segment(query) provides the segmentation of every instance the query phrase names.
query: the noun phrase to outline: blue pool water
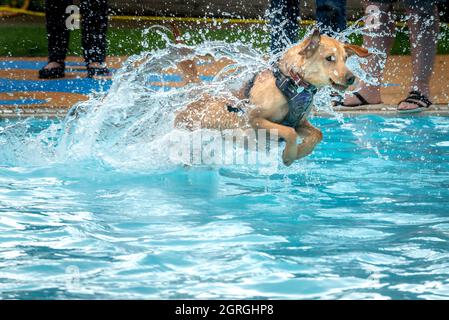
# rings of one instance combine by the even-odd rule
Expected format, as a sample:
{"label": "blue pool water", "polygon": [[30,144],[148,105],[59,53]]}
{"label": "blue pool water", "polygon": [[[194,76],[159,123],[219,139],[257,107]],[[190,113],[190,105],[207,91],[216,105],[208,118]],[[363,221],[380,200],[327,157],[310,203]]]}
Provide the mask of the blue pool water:
{"label": "blue pool water", "polygon": [[[290,167],[269,174],[246,168],[230,167],[190,167],[176,166],[165,170],[153,169],[123,170],[92,157],[70,161],[42,163],[33,159],[39,155],[28,152],[23,159],[14,153],[14,148],[23,153],[23,146],[0,130],[0,297],[13,299],[54,298],[205,298],[368,299],[416,299],[449,298],[449,117],[393,117],[361,116],[340,121],[329,118],[315,118],[311,121],[323,130],[325,138],[312,155]],[[27,139],[36,137],[50,125],[50,121],[32,120],[25,128]],[[0,122],[0,129],[8,125]]]}

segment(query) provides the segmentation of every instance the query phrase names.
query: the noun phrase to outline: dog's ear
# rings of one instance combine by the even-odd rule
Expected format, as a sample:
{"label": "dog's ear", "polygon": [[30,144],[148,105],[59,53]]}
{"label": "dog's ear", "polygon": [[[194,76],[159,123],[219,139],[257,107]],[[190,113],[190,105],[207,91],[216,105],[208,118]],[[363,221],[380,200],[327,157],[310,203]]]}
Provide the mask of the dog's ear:
{"label": "dog's ear", "polygon": [[371,54],[367,49],[356,45],[350,44],[345,44],[344,47],[348,55],[350,56],[354,54],[355,54],[360,57],[367,57],[371,55]]}
{"label": "dog's ear", "polygon": [[314,29],[311,35],[306,39],[303,41],[302,50],[298,53],[307,57],[305,58],[310,58],[316,52],[319,47],[321,41],[321,37],[320,32],[318,29]]}

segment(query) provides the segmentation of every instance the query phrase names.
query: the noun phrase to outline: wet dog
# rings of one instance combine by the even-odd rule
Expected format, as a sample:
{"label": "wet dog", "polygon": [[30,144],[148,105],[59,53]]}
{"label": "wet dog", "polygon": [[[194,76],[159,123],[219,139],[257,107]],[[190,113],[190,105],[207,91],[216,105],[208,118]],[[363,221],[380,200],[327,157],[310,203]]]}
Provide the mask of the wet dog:
{"label": "wet dog", "polygon": [[[322,139],[322,132],[311,124],[307,119],[312,107],[313,96],[319,88],[330,86],[339,91],[345,90],[354,83],[355,77],[345,64],[347,59],[352,53],[364,58],[370,54],[367,49],[354,45],[343,43],[322,34],[316,29],[310,36],[300,43],[291,47],[284,52],[279,60],[272,68],[258,73],[254,78],[241,92],[242,97],[250,103],[236,105],[225,97],[205,95],[182,110],[175,116],[175,127],[193,130],[206,128],[219,130],[234,129],[256,129],[277,130],[278,136],[284,140],[286,144],[282,157],[283,163],[288,166],[296,160],[309,155]],[[192,60],[180,66],[190,79],[198,79]],[[302,142],[297,144],[298,137],[302,138]]]}

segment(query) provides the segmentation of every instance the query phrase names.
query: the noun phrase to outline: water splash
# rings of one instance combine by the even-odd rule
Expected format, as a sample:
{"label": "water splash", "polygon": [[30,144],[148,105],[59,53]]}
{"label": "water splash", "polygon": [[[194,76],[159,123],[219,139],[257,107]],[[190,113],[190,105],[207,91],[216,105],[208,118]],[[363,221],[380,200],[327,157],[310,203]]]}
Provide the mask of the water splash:
{"label": "water splash", "polygon": [[[102,164],[116,168],[136,170],[169,168],[184,165],[181,160],[175,161],[166,150],[177,147],[172,143],[179,134],[187,134],[173,129],[173,120],[176,112],[206,93],[213,95],[225,95],[231,99],[238,99],[231,93],[239,89],[259,71],[270,67],[275,57],[268,59],[266,53],[252,44],[239,41],[228,43],[221,41],[204,41],[193,46],[173,43],[163,28],[153,27],[149,29],[157,31],[166,44],[165,48],[153,51],[145,51],[138,55],[131,56],[115,74],[109,91],[93,95],[86,101],[78,103],[72,108],[62,122],[56,122],[36,136],[29,132],[29,119],[8,124],[0,130],[1,159],[3,163],[27,163],[32,166],[71,162],[86,159],[92,159]],[[180,75],[176,68],[178,63],[187,59],[197,59],[199,66],[206,68],[211,61],[221,61],[221,68],[212,76],[201,83],[181,86],[170,86],[167,82],[179,80]],[[342,116],[331,108],[330,88],[323,88],[315,98],[315,105],[318,110],[327,112],[342,122]],[[369,81],[361,66],[362,60],[350,59],[350,66],[359,77]],[[351,28],[339,35],[340,39],[346,39],[358,29]],[[186,34],[187,41],[192,35]],[[206,36],[200,31],[201,38]]]}

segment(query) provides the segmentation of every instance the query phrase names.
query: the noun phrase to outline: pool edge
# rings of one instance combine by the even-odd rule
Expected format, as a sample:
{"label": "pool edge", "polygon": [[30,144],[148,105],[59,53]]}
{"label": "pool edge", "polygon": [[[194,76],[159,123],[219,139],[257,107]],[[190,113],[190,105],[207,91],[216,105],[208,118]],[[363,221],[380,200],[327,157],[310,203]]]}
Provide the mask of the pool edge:
{"label": "pool edge", "polygon": [[[370,105],[359,107],[337,107],[333,110],[346,116],[361,116],[368,115],[391,116],[423,116],[427,115],[436,116],[449,116],[449,105],[434,105],[426,111],[418,113],[398,113],[396,105],[389,105],[383,104],[381,105]],[[0,118],[25,118],[29,117],[46,118],[60,118],[64,117],[69,109],[69,107],[24,107],[7,108],[0,106]],[[313,112],[313,116],[324,117],[332,117],[333,115],[326,112],[318,111]]]}

